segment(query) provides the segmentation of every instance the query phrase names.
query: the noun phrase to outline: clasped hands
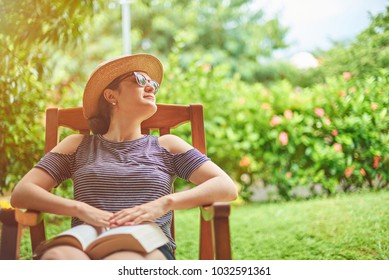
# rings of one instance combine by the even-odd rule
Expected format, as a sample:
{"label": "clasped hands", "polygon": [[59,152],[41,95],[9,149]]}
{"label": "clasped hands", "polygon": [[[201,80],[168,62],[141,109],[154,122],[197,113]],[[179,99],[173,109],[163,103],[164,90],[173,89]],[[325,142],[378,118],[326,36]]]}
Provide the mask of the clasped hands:
{"label": "clasped hands", "polygon": [[99,227],[105,227],[114,228],[120,226],[124,226],[135,225],[140,224],[144,222],[152,221],[162,216],[170,210],[168,206],[167,200],[163,197],[156,200],[140,205],[130,208],[123,209],[115,213],[110,212],[98,209],[94,207],[84,203],[82,205],[79,212],[78,218],[84,222],[91,225]]}

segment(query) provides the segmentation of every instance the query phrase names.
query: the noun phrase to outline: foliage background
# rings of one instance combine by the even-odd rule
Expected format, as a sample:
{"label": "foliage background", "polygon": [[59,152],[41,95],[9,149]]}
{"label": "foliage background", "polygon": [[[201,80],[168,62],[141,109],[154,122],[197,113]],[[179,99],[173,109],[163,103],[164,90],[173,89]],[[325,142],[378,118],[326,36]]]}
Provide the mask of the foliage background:
{"label": "foliage background", "polygon": [[[254,188],[274,187],[269,199],[294,198],[302,188],[310,195],[320,195],[363,188],[388,188],[388,70],[389,51],[388,10],[372,18],[371,26],[361,33],[351,45],[337,45],[329,51],[316,53],[322,63],[318,69],[300,70],[284,62],[269,62],[273,51],[287,47],[284,41],[287,28],[281,26],[277,18],[265,20],[263,11],[250,11],[250,1],[238,0],[224,1],[137,1],[132,2],[132,46],[134,52],[149,52],[160,56],[165,66],[165,79],[157,101],[169,103],[204,103],[209,156],[233,177],[240,189],[241,198],[249,200]],[[120,9],[116,2],[98,1],[18,1],[2,0],[0,4],[1,13],[0,34],[2,65],[0,79],[1,98],[0,109],[0,191],[9,191],[43,154],[43,142],[44,110],[49,106],[80,106],[83,87],[90,72],[102,61],[122,54]],[[175,17],[177,10],[186,16]]]}
{"label": "foliage background", "polygon": [[1,46],[0,53],[2,67],[0,69],[0,118],[0,192],[10,189],[32,166],[42,155],[44,135],[42,114],[47,106],[53,101],[51,92],[55,86],[51,78],[52,72],[52,67],[48,66],[51,55],[59,48],[71,48],[78,44],[83,28],[83,24],[93,13],[94,6],[92,1],[54,1],[0,1],[0,42]]}
{"label": "foliage background", "polygon": [[[204,104],[208,147],[208,152],[212,159],[226,169],[241,186],[241,196],[245,199],[250,199],[252,192],[252,188],[257,186],[259,179],[264,186],[275,185],[278,191],[270,199],[289,198],[297,197],[295,190],[300,187],[308,188],[311,195],[328,194],[340,191],[362,188],[382,188],[387,186],[388,178],[388,114],[388,71],[384,69],[377,75],[358,80],[353,78],[338,76],[327,78],[325,82],[308,88],[296,88],[287,80],[276,82],[266,87],[262,83],[248,84],[240,80],[239,76],[225,79],[226,64],[212,68],[207,64],[201,64],[196,58],[187,71],[188,76],[181,75],[183,70],[177,65],[174,53],[170,58],[169,79],[176,81],[175,85],[165,85],[169,94],[160,98],[169,103],[181,103],[200,102]],[[190,93],[183,96],[182,92]]]}

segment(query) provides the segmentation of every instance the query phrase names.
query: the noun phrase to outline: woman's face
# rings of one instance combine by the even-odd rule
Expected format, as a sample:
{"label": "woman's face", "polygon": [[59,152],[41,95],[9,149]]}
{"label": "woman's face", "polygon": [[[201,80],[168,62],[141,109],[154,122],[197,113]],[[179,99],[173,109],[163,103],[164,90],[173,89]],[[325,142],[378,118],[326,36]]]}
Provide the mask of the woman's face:
{"label": "woman's face", "polygon": [[134,74],[121,81],[118,91],[117,99],[118,103],[120,109],[143,115],[150,112],[155,113],[156,109],[156,95],[155,89],[151,82],[151,78],[146,73],[142,72],[136,72],[141,75],[147,80],[145,86],[139,85]]}

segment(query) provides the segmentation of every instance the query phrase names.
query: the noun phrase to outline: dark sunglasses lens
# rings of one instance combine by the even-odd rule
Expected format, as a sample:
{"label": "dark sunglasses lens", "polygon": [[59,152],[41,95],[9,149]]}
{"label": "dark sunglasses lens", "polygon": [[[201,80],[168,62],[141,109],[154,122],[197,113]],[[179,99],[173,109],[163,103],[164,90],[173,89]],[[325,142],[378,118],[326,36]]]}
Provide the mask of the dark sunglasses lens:
{"label": "dark sunglasses lens", "polygon": [[152,80],[151,83],[154,88],[154,92],[157,93],[159,89],[159,85],[156,81]]}
{"label": "dark sunglasses lens", "polygon": [[146,78],[142,75],[138,73],[134,73],[136,80],[139,85],[144,87],[145,86],[147,82]]}
{"label": "dark sunglasses lens", "polygon": [[[136,72],[134,72],[134,75],[138,84],[139,85],[143,87],[146,86],[147,82],[147,80],[143,75]],[[159,89],[159,85],[156,81],[152,80],[151,79],[150,83],[153,87],[154,88],[154,92],[157,93]]]}

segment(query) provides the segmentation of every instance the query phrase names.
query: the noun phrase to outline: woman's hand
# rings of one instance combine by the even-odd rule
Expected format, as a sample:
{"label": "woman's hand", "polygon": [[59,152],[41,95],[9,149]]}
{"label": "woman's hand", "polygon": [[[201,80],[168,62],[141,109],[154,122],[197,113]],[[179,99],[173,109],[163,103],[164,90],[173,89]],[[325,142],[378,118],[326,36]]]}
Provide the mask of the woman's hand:
{"label": "woman's hand", "polygon": [[113,216],[113,213],[99,209],[82,202],[81,202],[77,204],[77,212],[75,216],[82,221],[88,224],[99,227],[109,227],[110,225],[110,220]]}
{"label": "woman's hand", "polygon": [[135,225],[140,224],[144,222],[153,221],[158,218],[162,216],[169,211],[169,199],[167,195],[151,202],[147,203],[131,208],[124,209],[113,214],[113,216],[110,220],[110,227],[114,227],[128,225]]}

